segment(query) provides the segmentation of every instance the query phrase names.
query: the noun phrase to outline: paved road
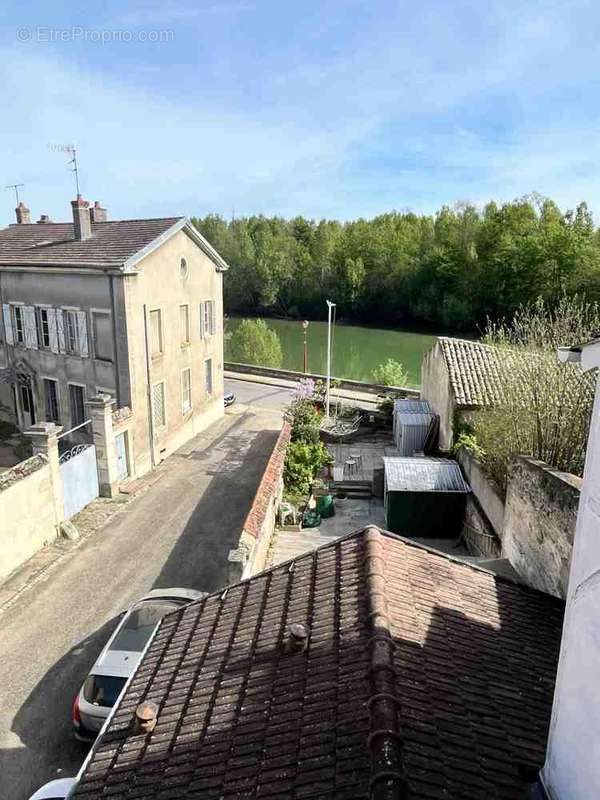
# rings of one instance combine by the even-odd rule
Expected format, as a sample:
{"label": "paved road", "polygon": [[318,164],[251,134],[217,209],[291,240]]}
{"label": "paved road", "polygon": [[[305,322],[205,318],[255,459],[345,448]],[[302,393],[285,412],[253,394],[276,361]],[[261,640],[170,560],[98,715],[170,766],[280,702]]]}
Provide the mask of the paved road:
{"label": "paved road", "polygon": [[68,551],[43,579],[24,592],[0,617],[0,799],[23,800],[40,784],[55,777],[75,775],[87,751],[71,738],[70,703],[94,660],[116,623],[119,612],[151,587],[181,586],[213,591],[227,583],[227,554],[240,530],[280,424],[280,414],[234,405],[223,421],[163,462],[161,479],[125,507],[105,527]]}
{"label": "paved road", "polygon": [[238,380],[230,378],[225,378],[225,391],[234,393],[236,397],[236,402],[265,408],[280,409],[291,402],[293,393],[292,390],[276,386],[242,380]]}

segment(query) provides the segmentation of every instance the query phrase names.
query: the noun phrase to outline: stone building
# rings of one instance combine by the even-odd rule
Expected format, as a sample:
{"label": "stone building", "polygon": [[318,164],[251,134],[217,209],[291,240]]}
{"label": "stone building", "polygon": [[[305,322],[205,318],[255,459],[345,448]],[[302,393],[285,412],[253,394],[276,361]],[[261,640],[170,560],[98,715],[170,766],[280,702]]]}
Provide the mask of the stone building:
{"label": "stone building", "polygon": [[228,265],[185,217],[108,221],[106,210],[96,202],[93,207],[79,196],[72,203],[72,222],[52,223],[45,214],[34,224],[23,202],[16,208],[17,222],[0,231],[0,300],[2,304],[0,394],[3,416],[25,429],[44,421],[59,423],[65,431],[75,428],[86,436],[87,402],[99,394],[113,397],[115,413],[121,424],[117,447],[120,477],[139,476],[223,413],[223,352],[222,275]]}
{"label": "stone building", "polygon": [[450,449],[454,443],[460,416],[492,404],[499,398],[500,389],[499,372],[500,359],[498,349],[477,341],[446,337],[439,337],[431,350],[424,356],[421,373],[421,397],[427,401],[440,418],[439,439],[439,448],[445,450]]}

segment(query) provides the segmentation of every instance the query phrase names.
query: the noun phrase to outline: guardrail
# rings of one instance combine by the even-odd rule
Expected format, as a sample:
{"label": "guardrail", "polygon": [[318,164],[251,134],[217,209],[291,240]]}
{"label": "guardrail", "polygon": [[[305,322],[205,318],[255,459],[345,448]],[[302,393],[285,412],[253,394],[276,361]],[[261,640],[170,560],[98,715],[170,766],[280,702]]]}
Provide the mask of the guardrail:
{"label": "guardrail", "polygon": [[[238,363],[224,362],[224,370],[245,374],[297,381],[304,378],[326,381],[326,376],[320,374],[299,372]],[[332,380],[339,380],[340,388],[377,395],[387,392],[393,392],[404,397],[420,397],[420,391],[414,388],[389,386],[346,379],[339,379],[332,376]]]}

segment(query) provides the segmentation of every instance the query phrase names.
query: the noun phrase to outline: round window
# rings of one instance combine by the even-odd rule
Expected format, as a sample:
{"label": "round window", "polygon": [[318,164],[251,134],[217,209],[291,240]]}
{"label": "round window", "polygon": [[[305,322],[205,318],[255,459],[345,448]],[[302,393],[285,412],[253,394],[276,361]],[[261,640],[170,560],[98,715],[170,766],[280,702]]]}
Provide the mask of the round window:
{"label": "round window", "polygon": [[186,260],[183,256],[180,260],[180,276],[182,279],[186,279],[188,275],[188,265]]}

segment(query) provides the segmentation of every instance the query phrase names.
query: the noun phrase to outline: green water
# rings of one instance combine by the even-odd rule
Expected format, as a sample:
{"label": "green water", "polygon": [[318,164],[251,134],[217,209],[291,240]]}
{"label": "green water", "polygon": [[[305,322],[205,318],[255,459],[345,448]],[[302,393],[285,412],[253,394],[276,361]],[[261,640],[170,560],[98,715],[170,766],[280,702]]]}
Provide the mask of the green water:
{"label": "green water", "polygon": [[[393,329],[384,329],[351,325],[342,325],[338,323],[334,330],[332,365],[332,375],[343,378],[367,381],[373,381],[372,371],[375,366],[391,358],[402,363],[409,375],[411,386],[420,386],[420,374],[422,357],[434,344],[436,336]],[[300,321],[291,320],[267,319],[267,325],[279,335],[283,352],[283,369],[303,371],[303,333]],[[324,374],[326,370],[327,340],[327,322],[313,321],[309,324],[307,337],[308,347],[308,372]],[[234,331],[242,318],[231,317],[227,325],[228,333]],[[225,351],[227,361],[227,344]]]}

